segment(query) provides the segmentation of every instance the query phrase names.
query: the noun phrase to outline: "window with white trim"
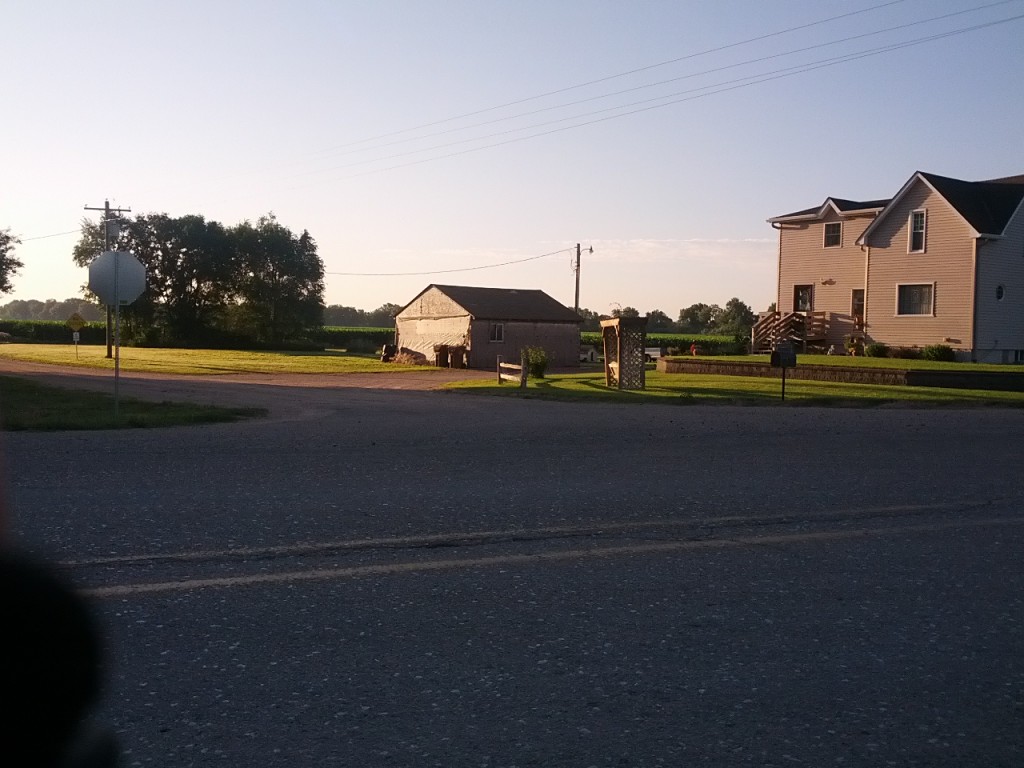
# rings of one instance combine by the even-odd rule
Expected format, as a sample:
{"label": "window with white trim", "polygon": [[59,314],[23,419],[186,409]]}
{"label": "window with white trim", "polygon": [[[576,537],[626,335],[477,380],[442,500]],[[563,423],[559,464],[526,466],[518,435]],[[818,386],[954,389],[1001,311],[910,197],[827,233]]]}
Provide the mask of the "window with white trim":
{"label": "window with white trim", "polygon": [[908,252],[924,252],[926,248],[926,210],[917,210],[910,213]]}
{"label": "window with white trim", "polygon": [[492,323],[490,327],[490,335],[489,342],[504,342],[504,334],[503,332],[504,328],[502,323]]}
{"label": "window with white trim", "polygon": [[925,284],[903,284],[897,286],[897,315],[933,315],[934,283]]}
{"label": "window with white trim", "polygon": [[824,224],[824,234],[823,247],[827,248],[832,247],[840,247],[842,243],[842,222],[829,222]]}

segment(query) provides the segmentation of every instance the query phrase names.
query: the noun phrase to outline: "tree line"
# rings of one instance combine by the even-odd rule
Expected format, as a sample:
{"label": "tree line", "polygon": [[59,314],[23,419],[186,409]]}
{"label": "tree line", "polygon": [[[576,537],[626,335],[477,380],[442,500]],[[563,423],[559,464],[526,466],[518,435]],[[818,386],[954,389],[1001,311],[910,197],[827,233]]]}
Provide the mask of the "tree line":
{"label": "tree line", "polygon": [[[324,266],[312,236],[305,230],[298,236],[269,213],[254,224],[246,220],[230,228],[197,214],[175,217],[162,213],[118,219],[119,231],[114,248],[134,254],[147,269],[147,289],[141,297],[122,311],[127,337],[141,343],[201,343],[274,345],[303,339],[323,325]],[[105,248],[104,223],[83,219],[80,238],[71,255],[76,265],[85,267]]]}
{"label": "tree line", "polygon": [[[747,338],[757,318],[751,307],[739,299],[734,297],[727,302],[724,308],[716,304],[697,303],[680,310],[675,321],[663,311],[656,309],[646,312],[648,333],[668,333],[734,336],[739,335]],[[613,317],[641,317],[640,311],[633,307],[616,308],[610,315],[601,315],[588,309],[580,309],[579,313],[584,320],[582,331],[599,331],[601,320]]]}

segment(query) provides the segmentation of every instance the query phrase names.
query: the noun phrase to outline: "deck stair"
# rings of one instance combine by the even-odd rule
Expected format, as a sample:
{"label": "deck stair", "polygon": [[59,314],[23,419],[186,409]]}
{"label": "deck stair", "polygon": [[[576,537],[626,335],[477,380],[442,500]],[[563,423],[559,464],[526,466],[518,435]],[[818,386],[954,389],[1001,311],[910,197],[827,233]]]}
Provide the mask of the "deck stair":
{"label": "deck stair", "polygon": [[751,331],[751,348],[754,353],[771,351],[779,341],[787,341],[801,346],[805,352],[809,344],[823,344],[827,341],[829,326],[829,313],[822,311],[812,312],[762,312]]}

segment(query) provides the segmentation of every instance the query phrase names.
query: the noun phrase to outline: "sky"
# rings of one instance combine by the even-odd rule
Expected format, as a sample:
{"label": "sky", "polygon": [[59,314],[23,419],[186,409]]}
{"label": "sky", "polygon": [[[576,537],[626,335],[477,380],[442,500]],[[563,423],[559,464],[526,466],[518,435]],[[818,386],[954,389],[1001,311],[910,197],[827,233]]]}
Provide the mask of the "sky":
{"label": "sky", "polygon": [[306,0],[62,1],[6,0],[1,8],[0,227],[23,239],[14,254],[26,264],[0,303],[16,299],[62,299],[79,296],[88,274],[70,259],[85,206],[110,205],[141,213],[199,214],[228,226],[272,212],[297,234],[308,229],[326,266],[326,302],[371,310],[389,302],[404,305],[430,283],[540,289],[572,307],[576,243],[581,243],[580,305],[602,314],[627,306],[671,315],[697,302],[723,305],[734,296],[760,311],[776,298],[777,237],[765,219],[822,203],[829,196],[862,200],[892,197],[916,170],[972,180],[1024,174],[1024,0],[688,0]]}

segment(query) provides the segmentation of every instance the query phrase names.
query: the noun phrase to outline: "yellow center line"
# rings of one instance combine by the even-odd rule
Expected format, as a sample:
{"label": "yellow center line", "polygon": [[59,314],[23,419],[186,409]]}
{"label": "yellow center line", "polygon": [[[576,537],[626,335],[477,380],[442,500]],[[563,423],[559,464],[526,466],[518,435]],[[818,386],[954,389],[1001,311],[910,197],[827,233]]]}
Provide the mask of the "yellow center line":
{"label": "yellow center line", "polygon": [[713,518],[662,519],[631,521],[613,521],[561,526],[473,531],[457,531],[444,533],[298,543],[260,547],[246,547],[132,555],[119,555],[59,561],[58,565],[65,567],[95,566],[168,561],[186,561],[247,557],[259,557],[384,547],[412,547],[451,542],[467,543],[509,539],[550,537],[562,535],[598,535],[602,533],[657,528],[699,527],[704,528],[728,525],[805,522],[809,523],[846,517],[894,515],[971,509],[992,503],[987,501],[957,502],[819,511],[812,513],[784,513],[760,516],[725,516]]}
{"label": "yellow center line", "polygon": [[432,560],[348,567],[318,568],[267,574],[256,574],[225,577],[187,579],[163,582],[126,584],[82,589],[81,594],[93,598],[107,598],[159,593],[192,591],[207,588],[222,588],[310,581],[322,581],[373,576],[548,562],[554,562],[674,552],[813,542],[838,541],[877,535],[934,532],[962,528],[1019,525],[1024,523],[1024,517],[985,519],[893,527],[867,528],[848,530],[666,542],[521,554],[498,555],[478,558]]}

